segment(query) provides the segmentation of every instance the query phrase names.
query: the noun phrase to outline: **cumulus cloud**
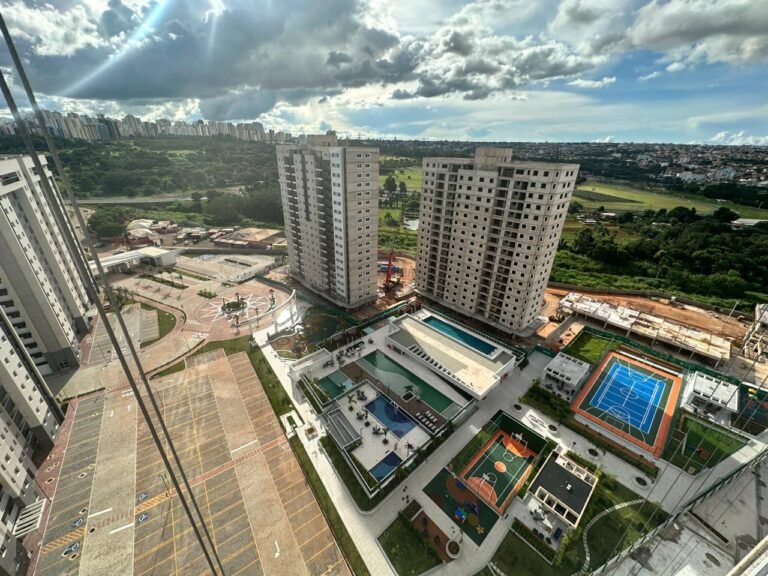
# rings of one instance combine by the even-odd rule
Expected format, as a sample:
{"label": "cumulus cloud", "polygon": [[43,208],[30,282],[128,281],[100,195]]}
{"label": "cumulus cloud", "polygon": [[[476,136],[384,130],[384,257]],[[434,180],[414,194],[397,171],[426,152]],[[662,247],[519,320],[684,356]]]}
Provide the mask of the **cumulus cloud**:
{"label": "cumulus cloud", "polygon": [[577,79],[567,83],[570,85],[581,88],[594,89],[602,88],[616,82],[616,77],[604,77],[600,80],[591,80]]}
{"label": "cumulus cloud", "polygon": [[768,146],[768,135],[762,136],[755,136],[747,134],[744,130],[733,133],[725,131],[717,132],[710,140],[710,143],[721,145],[745,145]]}
{"label": "cumulus cloud", "polygon": [[608,135],[603,137],[592,140],[593,143],[611,143],[615,141],[616,140],[615,136],[611,135]]}
{"label": "cumulus cloud", "polygon": [[638,78],[639,81],[646,81],[654,79],[659,77],[663,74],[659,71],[654,71],[646,75],[640,76]]}
{"label": "cumulus cloud", "polygon": [[[421,20],[402,26],[404,10],[385,0],[284,0],[192,0],[159,2],[154,0],[9,0],[2,11],[26,60],[33,83],[43,96],[67,96],[82,102],[117,103],[123,109],[171,104],[190,112],[189,102],[196,102],[195,112],[219,119],[248,119],[290,106],[326,104],[324,110],[340,105],[337,96],[367,87],[394,106],[413,99],[512,100],[523,90],[550,89],[554,80],[582,89],[599,89],[618,81],[613,69],[627,54],[649,54],[660,70],[637,78],[646,82],[663,74],[715,63],[752,64],[768,61],[768,3],[749,0],[551,0],[542,4],[527,0],[465,0],[463,4],[449,0],[415,0]],[[7,64],[7,56],[0,54],[0,65]]]}

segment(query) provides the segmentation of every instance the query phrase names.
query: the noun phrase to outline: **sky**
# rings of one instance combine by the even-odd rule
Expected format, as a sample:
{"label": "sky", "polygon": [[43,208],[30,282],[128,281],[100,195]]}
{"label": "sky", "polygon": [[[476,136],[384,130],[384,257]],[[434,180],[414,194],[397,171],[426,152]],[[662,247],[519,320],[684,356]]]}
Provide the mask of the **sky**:
{"label": "sky", "polygon": [[[259,121],[276,130],[309,133],[334,129],[340,134],[365,137],[505,141],[622,141],[768,145],[768,0],[87,0],[3,0],[1,11],[16,42],[39,101],[48,109],[122,117],[126,112],[150,119]],[[0,50],[0,67],[19,93],[7,51]]]}

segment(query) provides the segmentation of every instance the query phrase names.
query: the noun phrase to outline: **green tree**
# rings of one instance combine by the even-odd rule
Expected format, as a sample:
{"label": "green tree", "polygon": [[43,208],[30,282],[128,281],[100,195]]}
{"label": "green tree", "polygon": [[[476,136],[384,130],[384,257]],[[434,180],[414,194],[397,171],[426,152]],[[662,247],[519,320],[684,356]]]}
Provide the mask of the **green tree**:
{"label": "green tree", "polygon": [[394,193],[397,189],[397,183],[395,179],[391,174],[385,180],[384,185],[384,189],[390,194]]}
{"label": "green tree", "polygon": [[113,238],[122,235],[125,231],[128,216],[122,208],[116,207],[108,207],[99,206],[89,219],[88,224],[89,229],[100,238]]}
{"label": "green tree", "polygon": [[740,215],[734,211],[726,207],[719,207],[712,214],[713,218],[722,222],[732,222],[740,217]]}
{"label": "green tree", "polygon": [[592,231],[588,228],[582,228],[577,235],[574,241],[574,251],[580,254],[587,256],[591,255],[593,249],[595,244],[595,239]]}
{"label": "green tree", "polygon": [[405,182],[400,180],[399,185],[399,191],[401,195],[405,196],[408,192],[407,186]]}

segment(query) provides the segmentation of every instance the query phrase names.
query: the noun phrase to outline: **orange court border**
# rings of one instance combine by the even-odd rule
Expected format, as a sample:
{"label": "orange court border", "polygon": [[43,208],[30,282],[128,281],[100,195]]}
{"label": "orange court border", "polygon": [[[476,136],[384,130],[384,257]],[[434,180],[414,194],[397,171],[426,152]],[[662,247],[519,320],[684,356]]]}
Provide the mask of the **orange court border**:
{"label": "orange court border", "polygon": [[530,456],[535,459],[539,454],[520,444],[512,438],[510,434],[502,430],[498,430],[493,435],[472,458],[457,477],[473,492],[479,497],[493,510],[499,514],[503,514],[513,499],[525,483],[530,475],[534,464],[529,464],[511,491],[500,505],[497,505],[497,495],[494,489],[476,476],[468,477],[470,471],[480,459],[485,457],[488,450],[499,438],[503,436],[505,447],[516,455],[525,458]]}
{"label": "orange court border", "polygon": [[[618,350],[614,350],[605,355],[599,365],[592,373],[588,381],[582,388],[571,405],[572,411],[617,436],[649,452],[656,458],[660,458],[670,429],[682,386],[682,377],[668,371],[662,367],[666,362],[660,359],[653,359],[655,365],[647,364]],[[580,407],[604,371],[608,363],[614,359],[622,360],[631,365],[635,365],[654,372],[672,381],[671,388],[665,404],[662,409],[663,413],[653,444],[649,444],[614,426],[597,416],[591,414]]]}

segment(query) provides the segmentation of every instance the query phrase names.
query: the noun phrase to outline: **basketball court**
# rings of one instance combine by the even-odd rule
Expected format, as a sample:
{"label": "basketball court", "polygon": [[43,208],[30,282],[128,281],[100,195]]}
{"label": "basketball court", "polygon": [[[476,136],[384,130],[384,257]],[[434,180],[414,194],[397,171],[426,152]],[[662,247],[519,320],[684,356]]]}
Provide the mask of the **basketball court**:
{"label": "basketball court", "polygon": [[527,443],[520,432],[512,435],[499,429],[461,473],[460,477],[466,485],[498,512],[503,514],[514,496],[525,482],[532,469],[536,453],[527,448]]}
{"label": "basketball court", "polygon": [[675,373],[673,368],[659,360],[640,358],[627,351],[616,351],[608,354],[574,401],[573,407],[575,412],[628,441],[658,456],[662,450],[681,388],[681,373]]}

